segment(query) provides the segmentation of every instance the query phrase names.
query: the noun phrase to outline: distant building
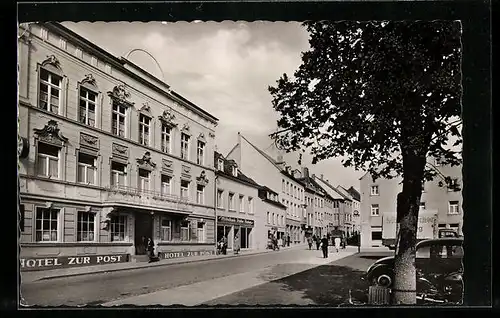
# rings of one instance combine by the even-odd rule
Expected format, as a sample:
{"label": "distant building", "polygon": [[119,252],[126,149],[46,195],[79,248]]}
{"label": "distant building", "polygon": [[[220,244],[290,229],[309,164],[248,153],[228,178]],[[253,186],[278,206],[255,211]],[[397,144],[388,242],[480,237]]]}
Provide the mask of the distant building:
{"label": "distant building", "polygon": [[[19,133],[23,150],[19,163],[21,219],[21,270],[53,268],[57,266],[95,265],[132,259],[145,260],[145,238],[152,237],[158,253],[167,258],[213,253],[215,244],[214,231],[214,167],[213,158],[216,118],[175,92],[165,83],[126,59],[114,56],[58,23],[35,23],[20,31],[19,48]],[[77,263],[71,264],[72,257]]]}
{"label": "distant building", "polygon": [[259,194],[260,185],[243,174],[234,160],[226,160],[220,153],[215,152],[214,158],[217,168],[216,172],[217,182],[217,191],[216,195],[217,209],[216,213],[217,219],[217,241],[220,241],[223,237],[227,237],[228,249],[232,250],[235,242],[238,241],[239,245],[242,250],[262,249],[265,248],[265,240],[262,233],[265,233],[263,216],[264,212],[261,209]]}
{"label": "distant building", "polygon": [[[304,207],[304,189],[301,183],[293,176],[293,173],[280,156],[275,159],[254,145],[245,137],[238,132],[238,140],[236,144],[226,157],[229,159],[233,159],[246,174],[258,183],[266,186],[270,193],[276,193],[278,197],[278,202],[286,206],[286,210],[282,214],[278,214],[275,226],[278,228],[278,234],[279,238],[289,235],[294,243],[304,242],[305,228],[306,221]],[[275,213],[281,213],[278,209]]]}
{"label": "distant building", "polygon": [[353,216],[354,204],[355,200],[352,196],[346,189],[339,185],[336,188],[343,197],[344,199],[343,205],[344,211],[343,210],[344,219],[343,221],[345,226],[344,227],[347,236],[350,236],[354,231],[354,225]]}
{"label": "distant building", "polygon": [[361,229],[361,217],[360,213],[361,205],[361,194],[352,186],[347,190],[351,196],[353,205],[352,220],[353,227],[353,231],[356,233],[360,233]]}
{"label": "distant building", "polygon": [[307,226],[312,229],[312,234],[321,237],[325,234],[327,234],[330,227],[333,227],[333,203],[331,209],[325,204],[326,200],[330,201],[330,196],[319,186],[315,180],[315,175],[310,176],[308,168],[304,166],[302,176],[299,180],[303,185],[305,190],[305,196],[307,219]]}
{"label": "distant building", "polygon": [[[402,190],[402,178],[388,179],[378,179],[374,181],[367,172],[360,180],[361,198],[361,244],[366,247],[382,245],[382,213],[389,212],[396,214],[397,201],[396,201],[398,193]],[[455,191],[447,187],[443,180],[445,175],[451,177],[457,185],[461,186],[461,166],[452,167],[440,165],[438,161],[432,160],[438,171],[441,176],[436,176],[433,181],[423,184],[423,190],[420,205],[423,210],[438,210],[438,228],[447,228],[455,230],[461,235],[463,222],[462,199],[461,191]],[[444,184],[441,188],[439,184]]]}
{"label": "distant building", "polygon": [[286,227],[286,218],[285,218],[287,207],[283,204],[279,202],[279,197],[278,193],[271,189],[265,186],[262,186],[259,191],[259,197],[261,201],[260,207],[260,211],[265,217],[265,235],[262,235],[262,240],[263,238],[267,242],[268,239],[277,238],[277,239],[281,238],[284,239],[287,228]]}

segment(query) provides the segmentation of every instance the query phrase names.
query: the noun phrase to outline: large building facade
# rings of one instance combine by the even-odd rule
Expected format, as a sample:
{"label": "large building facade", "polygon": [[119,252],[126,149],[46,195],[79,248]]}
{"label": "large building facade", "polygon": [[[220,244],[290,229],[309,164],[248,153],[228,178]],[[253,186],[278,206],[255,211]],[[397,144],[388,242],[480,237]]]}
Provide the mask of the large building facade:
{"label": "large building facade", "polygon": [[263,151],[254,145],[245,137],[238,132],[238,139],[237,143],[227,155],[227,159],[233,159],[244,172],[256,182],[267,187],[269,193],[275,193],[278,201],[287,208],[284,212],[279,209],[275,211],[277,218],[275,224],[277,228],[277,234],[279,238],[285,237],[290,235],[292,242],[304,242],[305,228],[305,219],[303,218],[304,190],[300,182],[293,177],[292,172],[287,169],[284,162],[279,158],[274,159]]}
{"label": "large building facade", "polygon": [[219,153],[215,152],[215,160],[217,167],[216,175],[217,177],[217,242],[226,237],[228,244],[228,249],[232,250],[236,244],[243,250],[265,249],[265,227],[259,195],[260,186],[241,172],[234,160],[227,160]]}
{"label": "large building facade", "polygon": [[[402,178],[388,179],[378,179],[374,181],[371,176],[367,173],[360,179],[361,197],[361,244],[363,247],[382,246],[382,213],[389,212],[396,214],[397,203],[396,199],[398,194],[402,189]],[[427,182],[423,185],[421,200],[420,205],[422,210],[434,210],[438,212],[438,228],[448,228],[457,231],[460,235],[462,234],[463,212],[461,208],[462,202],[461,190],[449,189],[444,182],[444,177],[449,176],[456,184],[460,185],[462,180],[461,173],[461,166],[452,167],[439,165],[439,162],[433,162],[440,176],[436,176],[433,181]]]}
{"label": "large building facade", "polygon": [[171,90],[169,86],[124,58],[116,58],[58,23],[31,24],[19,41],[19,133],[26,147],[19,164],[21,219],[21,250],[22,270],[55,267],[74,257],[87,264],[91,264],[130,260],[132,256],[145,254],[145,238],[150,237],[155,241],[157,250],[165,258],[212,253],[215,242],[214,195],[215,172],[213,158],[216,118]]}

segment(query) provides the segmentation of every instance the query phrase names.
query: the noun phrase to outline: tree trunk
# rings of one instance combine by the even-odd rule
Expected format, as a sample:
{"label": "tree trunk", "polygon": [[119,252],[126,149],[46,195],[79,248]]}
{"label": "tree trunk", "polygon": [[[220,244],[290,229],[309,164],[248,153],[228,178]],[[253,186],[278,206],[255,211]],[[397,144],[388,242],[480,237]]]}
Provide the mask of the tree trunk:
{"label": "tree trunk", "polygon": [[415,254],[416,236],[419,210],[421,193],[421,185],[425,163],[425,158],[403,158],[406,164],[403,180],[403,190],[398,201],[398,218],[400,223],[399,230],[399,245],[396,251],[394,267],[394,279],[392,301],[393,305],[406,304],[416,304],[416,281]]}

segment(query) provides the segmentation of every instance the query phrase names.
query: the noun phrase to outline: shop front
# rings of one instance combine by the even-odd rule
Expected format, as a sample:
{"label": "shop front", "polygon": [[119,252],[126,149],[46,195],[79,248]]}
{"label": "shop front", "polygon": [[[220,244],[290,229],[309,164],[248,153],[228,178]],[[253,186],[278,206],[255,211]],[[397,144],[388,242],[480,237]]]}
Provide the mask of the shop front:
{"label": "shop front", "polygon": [[227,238],[228,245],[228,249],[233,249],[235,243],[239,243],[240,249],[254,249],[254,237],[253,231],[255,223],[254,220],[238,218],[234,217],[218,216],[217,221],[217,241],[220,241],[223,237]]}

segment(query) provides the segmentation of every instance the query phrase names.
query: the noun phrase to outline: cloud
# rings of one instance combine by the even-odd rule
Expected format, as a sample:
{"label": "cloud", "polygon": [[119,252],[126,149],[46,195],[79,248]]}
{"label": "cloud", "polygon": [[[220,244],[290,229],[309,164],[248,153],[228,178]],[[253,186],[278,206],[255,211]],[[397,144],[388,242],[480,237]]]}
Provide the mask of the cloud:
{"label": "cloud", "polygon": [[[219,151],[226,155],[236,142],[237,132],[241,131],[259,147],[266,148],[271,144],[268,134],[275,130],[278,115],[272,108],[270,95],[267,89],[269,85],[275,85],[277,79],[284,73],[292,74],[301,63],[301,52],[309,49],[307,32],[299,23],[291,22],[227,22],[189,23],[185,22],[165,23],[116,22],[112,23],[67,22],[63,24],[116,56],[121,56],[133,49],[140,48],[149,52],[158,60],[165,76],[165,80],[174,90],[220,119],[215,136]],[[329,160],[310,168],[320,174],[329,175],[330,180],[337,179],[347,186],[357,182],[357,174],[341,166],[338,160]],[[139,51],[130,55],[129,59],[157,77],[161,77],[161,73],[155,63],[145,54]],[[289,159],[296,162],[297,154]],[[305,162],[310,164],[310,160],[306,158]]]}

